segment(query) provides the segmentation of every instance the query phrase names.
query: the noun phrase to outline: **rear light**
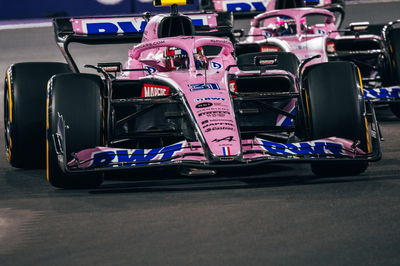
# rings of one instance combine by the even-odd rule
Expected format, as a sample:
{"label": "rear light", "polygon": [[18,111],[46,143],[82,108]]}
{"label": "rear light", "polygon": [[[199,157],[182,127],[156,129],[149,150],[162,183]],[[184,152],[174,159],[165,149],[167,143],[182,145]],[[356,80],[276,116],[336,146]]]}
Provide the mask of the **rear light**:
{"label": "rear light", "polygon": [[336,52],[336,50],[335,43],[333,41],[329,41],[327,44],[327,52],[332,53]]}
{"label": "rear light", "polygon": [[120,70],[121,69],[117,66],[111,66],[107,67],[103,67],[103,70],[107,72],[119,72]]}
{"label": "rear light", "polygon": [[236,80],[230,80],[229,83],[229,90],[234,93],[237,93],[237,89]]}
{"label": "rear light", "polygon": [[164,96],[169,95],[169,92],[170,88],[166,86],[150,84],[144,84],[141,93],[141,97],[147,97]]}
{"label": "rear light", "polygon": [[260,49],[261,52],[278,52],[282,50],[278,47],[274,46],[261,46]]}

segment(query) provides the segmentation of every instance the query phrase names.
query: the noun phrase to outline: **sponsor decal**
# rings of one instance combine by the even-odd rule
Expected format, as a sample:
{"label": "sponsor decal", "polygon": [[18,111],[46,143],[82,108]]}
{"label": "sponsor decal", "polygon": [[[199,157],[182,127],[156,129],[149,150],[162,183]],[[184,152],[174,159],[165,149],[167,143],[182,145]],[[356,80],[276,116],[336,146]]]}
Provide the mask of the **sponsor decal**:
{"label": "sponsor decal", "polygon": [[199,113],[199,117],[203,116],[212,117],[225,117],[226,115],[230,115],[230,112],[228,111],[209,111],[207,112]]}
{"label": "sponsor decal", "polygon": [[150,74],[152,74],[156,72],[157,71],[156,68],[149,66],[144,66],[144,68],[149,70]]}
{"label": "sponsor decal", "polygon": [[298,44],[300,45],[297,45],[296,49],[300,50],[305,49],[307,49],[307,45],[303,44]]}
{"label": "sponsor decal", "polygon": [[232,122],[233,124],[233,120],[229,119],[212,119],[209,121],[215,122],[219,122],[223,121],[228,122]]}
{"label": "sponsor decal", "polygon": [[216,83],[198,83],[194,84],[188,84],[188,87],[190,87],[190,91],[196,91],[209,89],[214,90],[220,90],[220,88],[218,84]]}
{"label": "sponsor decal", "polygon": [[230,142],[232,141],[236,141],[234,138],[234,136],[227,136],[227,137],[219,139],[217,139],[217,138],[212,141],[213,142],[217,142],[226,141]]}
{"label": "sponsor decal", "polygon": [[197,98],[194,100],[195,102],[210,101],[223,101],[227,100],[225,98],[217,97],[206,97],[204,98]]}
{"label": "sponsor decal", "polygon": [[[107,34],[140,33],[144,33],[147,22],[144,18],[140,17],[128,17],[126,18],[119,18],[89,19],[85,19],[81,20],[83,28],[82,31],[86,34]],[[191,18],[194,26],[200,26],[207,25],[208,21],[207,16],[200,16],[196,15]],[[116,4],[122,1],[120,0],[96,0],[98,1],[111,2],[108,4]]]}
{"label": "sponsor decal", "polygon": [[[224,101],[220,102],[215,102],[215,100],[212,104],[212,106],[206,106],[211,108],[208,108],[208,110],[219,110],[217,111],[221,110],[226,111],[224,110],[229,110],[228,106],[226,106]],[[197,112],[200,112],[204,110],[202,110],[197,110]]]}
{"label": "sponsor decal", "polygon": [[107,18],[109,19],[83,20],[82,19],[83,33],[90,34],[107,34],[130,33],[140,33],[144,32],[145,26],[146,28],[147,22],[142,18],[118,18],[112,19],[114,18]]}
{"label": "sponsor decal", "polygon": [[259,61],[259,65],[273,65],[277,63],[277,60],[275,59],[260,59]]}
{"label": "sponsor decal", "polygon": [[142,87],[141,97],[147,97],[164,96],[169,95],[169,90],[170,88],[166,86],[149,84],[144,84],[143,89]]}
{"label": "sponsor decal", "polygon": [[202,102],[204,103],[200,103],[195,106],[197,108],[204,108],[212,106],[213,104],[209,102]]}
{"label": "sponsor decal", "polygon": [[209,121],[214,122],[227,122],[234,123],[233,120],[229,119],[212,119]]}
{"label": "sponsor decal", "polygon": [[343,148],[342,144],[329,142],[321,141],[310,143],[289,143],[285,144],[266,141],[262,139],[262,144],[266,151],[274,154],[283,155],[326,155],[330,154],[337,155],[343,155]]}
{"label": "sponsor decal", "polygon": [[146,47],[150,47],[165,43],[165,41],[161,40],[157,40],[159,41],[155,41],[151,43],[147,43],[140,45],[136,46],[135,49],[141,49]]}
{"label": "sponsor decal", "polygon": [[227,130],[234,131],[234,128],[233,127],[229,127],[222,126],[218,127],[213,127],[205,129],[205,131],[206,133],[211,131],[222,130]]}
{"label": "sponsor decal", "polygon": [[[127,149],[120,149],[113,151],[106,151],[95,153],[94,152],[93,157],[92,166],[105,166],[109,165],[113,163],[124,163],[123,167],[124,166],[130,166],[134,164],[139,165],[147,165],[153,160],[165,160],[167,161],[173,157],[175,153],[182,149],[182,143],[178,143],[173,145],[161,148],[149,149],[137,149],[133,150]],[[134,163],[139,162],[141,163]]]}
{"label": "sponsor decal", "polygon": [[221,69],[222,68],[222,64],[212,61],[211,60],[210,65],[212,69]]}
{"label": "sponsor decal", "polygon": [[209,41],[215,43],[227,44],[231,44],[232,43],[228,40],[221,40],[217,39],[213,39]]}
{"label": "sponsor decal", "polygon": [[241,0],[237,1],[224,1],[223,3],[223,7],[225,11],[232,12],[239,12],[258,11],[266,11],[266,7],[262,1],[246,1]]}
{"label": "sponsor decal", "polygon": [[400,87],[390,87],[386,88],[368,89],[364,88],[364,94],[365,98],[370,99],[376,99],[395,98],[400,98]]}
{"label": "sponsor decal", "polygon": [[203,126],[203,128],[209,127],[212,126],[230,126],[234,127],[235,125],[233,123],[223,122],[218,122],[214,123],[210,123],[206,125]]}

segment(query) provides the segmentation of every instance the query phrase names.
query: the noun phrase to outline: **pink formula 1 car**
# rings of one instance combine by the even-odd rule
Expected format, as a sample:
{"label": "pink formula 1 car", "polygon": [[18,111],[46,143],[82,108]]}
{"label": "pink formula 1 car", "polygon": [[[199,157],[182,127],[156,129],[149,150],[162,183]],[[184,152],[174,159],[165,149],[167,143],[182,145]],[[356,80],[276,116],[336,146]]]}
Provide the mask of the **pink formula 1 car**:
{"label": "pink formula 1 car", "polygon": [[221,13],[224,12],[231,12],[236,15],[250,15],[252,16],[268,11],[292,8],[309,7],[316,7],[326,9],[334,13],[337,19],[337,24],[339,27],[343,20],[345,13],[345,2],[342,0],[201,0],[200,2],[203,10],[217,12]]}
{"label": "pink formula 1 car", "polygon": [[[68,43],[73,42],[92,44],[133,40],[134,36],[117,30],[128,27],[129,18],[86,18],[55,21],[57,41],[69,63],[24,63],[12,65],[6,75],[5,108],[6,140],[9,159],[13,166],[26,168],[32,165],[31,151],[38,152],[38,161],[46,161],[46,177],[53,186],[64,188],[76,188],[95,187],[101,184],[104,172],[125,170],[133,172],[138,168],[176,167],[189,174],[212,174],[220,168],[233,167],[250,167],[254,165],[271,163],[308,162],[316,175],[355,175],[366,171],[369,161],[380,160],[379,133],[373,109],[364,102],[357,70],[352,63],[340,62],[316,64],[304,70],[293,53],[255,53],[234,57],[234,48],[228,38],[197,36],[192,19],[176,12],[176,6],[170,16],[158,15],[151,18],[142,34],[142,42],[129,50],[129,59],[124,63],[104,63],[87,67],[96,69],[100,75],[79,73],[69,52]],[[39,99],[41,92],[49,77],[47,95]],[[46,121],[40,116],[40,108],[46,116]],[[40,148],[45,151],[41,158]],[[37,99],[28,98],[38,94]],[[106,34],[107,29],[115,34]]]}
{"label": "pink formula 1 car", "polygon": [[399,22],[392,22],[386,25],[370,25],[366,23],[352,23],[347,29],[339,31],[335,24],[335,16],[327,10],[312,8],[297,8],[295,9],[277,10],[266,12],[255,17],[251,22],[251,27],[246,40],[236,46],[236,55],[252,52],[264,52],[289,51],[295,53],[301,61],[311,57],[319,55],[320,57],[312,61],[308,65],[319,62],[336,61],[350,61],[357,65],[361,73],[364,85],[364,97],[378,104],[388,104],[395,115],[400,117],[400,35]]}

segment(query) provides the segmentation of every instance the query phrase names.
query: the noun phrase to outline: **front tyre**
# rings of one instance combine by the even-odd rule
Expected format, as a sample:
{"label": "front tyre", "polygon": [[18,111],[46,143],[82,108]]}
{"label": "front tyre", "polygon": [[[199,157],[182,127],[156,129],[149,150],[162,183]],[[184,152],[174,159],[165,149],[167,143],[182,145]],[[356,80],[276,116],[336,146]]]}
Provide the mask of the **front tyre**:
{"label": "front tyre", "polygon": [[63,74],[54,76],[49,83],[48,93],[47,118],[48,127],[47,130],[46,155],[46,177],[50,184],[58,188],[75,189],[96,188],[102,183],[103,177],[101,173],[73,174],[67,174],[63,172],[58,163],[55,144],[53,140],[53,136],[57,131],[58,115],[63,116],[65,122],[68,127],[65,131],[67,162],[73,159],[71,154],[87,148],[92,148],[101,145],[103,114],[101,90],[104,84],[97,75],[89,74],[74,74]]}
{"label": "front tyre", "polygon": [[[303,83],[306,93],[305,97],[307,102],[305,109],[308,113],[306,116],[308,117],[310,130],[310,139],[319,139],[333,136],[360,142],[359,148],[366,152],[370,150],[369,136],[367,128],[367,122],[364,115],[365,111],[365,105],[361,89],[359,73],[355,65],[349,62],[330,62],[313,65],[307,69]],[[311,170],[318,176],[340,176],[357,175],[363,172],[368,168],[368,161],[350,161],[328,162],[311,162]]]}
{"label": "front tyre", "polygon": [[6,73],[4,85],[4,117],[5,143],[8,160],[13,167],[20,168],[44,168],[45,164],[45,113],[46,89],[48,80],[54,75],[60,73],[71,72],[67,64],[63,63],[49,62],[30,62],[28,63],[18,63],[10,66]]}
{"label": "front tyre", "polygon": [[[392,73],[392,80],[390,84],[387,85],[389,86],[396,85],[400,84],[400,28],[395,28],[397,29],[391,29],[388,34],[388,40],[389,46],[388,48],[390,56],[390,60],[392,67],[393,72]],[[389,106],[392,112],[399,118],[400,118],[400,102],[394,102],[389,104]]]}
{"label": "front tyre", "polygon": [[391,84],[388,84],[388,86],[396,85],[400,84],[400,28],[395,28],[397,29],[391,29],[389,32],[387,37],[388,41],[388,47],[392,69],[392,80]]}

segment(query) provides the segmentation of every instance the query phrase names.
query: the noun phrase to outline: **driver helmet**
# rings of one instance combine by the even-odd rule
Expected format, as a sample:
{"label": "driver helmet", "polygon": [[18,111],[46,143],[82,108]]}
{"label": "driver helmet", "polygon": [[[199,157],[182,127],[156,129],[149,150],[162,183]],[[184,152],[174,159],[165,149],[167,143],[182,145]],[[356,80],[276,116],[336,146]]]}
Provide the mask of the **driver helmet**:
{"label": "driver helmet", "polygon": [[196,48],[194,52],[194,57],[195,65],[197,70],[202,69],[207,69],[208,67],[208,61],[207,57],[206,57],[204,52],[203,47],[200,46]]}
{"label": "driver helmet", "polygon": [[189,60],[188,55],[186,51],[182,49],[174,47],[167,47],[164,55],[165,61],[165,66],[168,71],[175,70],[189,69]]}
{"label": "driver helmet", "polygon": [[276,23],[275,21],[276,28],[276,32],[278,36],[287,36],[296,34],[296,25],[295,20],[285,17],[278,17]]}

